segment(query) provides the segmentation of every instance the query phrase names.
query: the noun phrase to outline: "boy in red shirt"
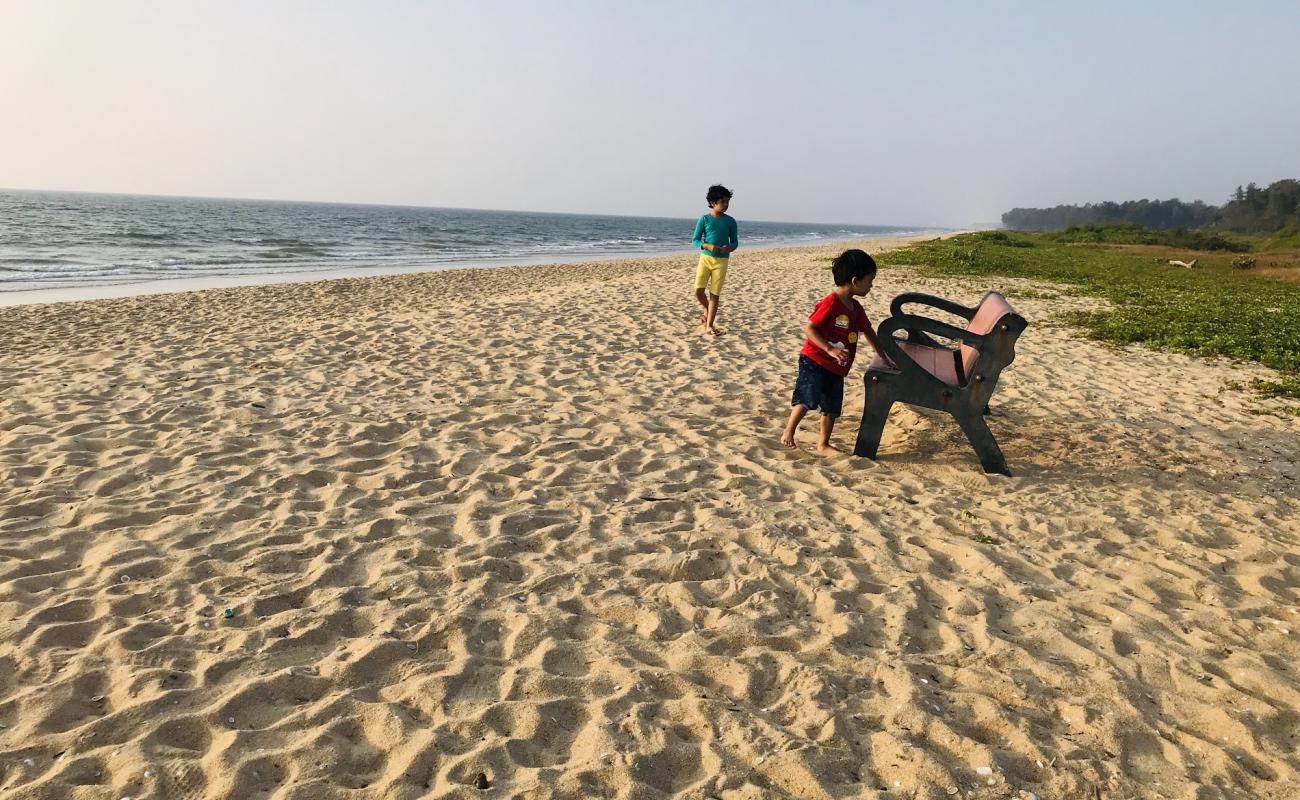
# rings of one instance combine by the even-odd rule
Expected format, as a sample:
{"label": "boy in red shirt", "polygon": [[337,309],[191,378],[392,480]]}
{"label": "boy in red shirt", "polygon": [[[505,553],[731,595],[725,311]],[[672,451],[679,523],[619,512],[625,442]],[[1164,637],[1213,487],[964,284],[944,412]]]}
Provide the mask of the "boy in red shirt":
{"label": "boy in red shirt", "polygon": [[868,295],[878,268],[871,256],[859,249],[849,249],[833,261],[834,290],[816,305],[804,329],[807,338],[799,358],[799,370],[792,398],[792,411],[780,442],[787,447],[795,448],[794,436],[799,424],[809,409],[819,409],[822,414],[818,451],[837,452],[830,440],[835,420],[841,414],[844,379],[853,363],[860,334],[864,334],[875,350],[888,362],[881,349],[874,329],[862,306],[853,298]]}

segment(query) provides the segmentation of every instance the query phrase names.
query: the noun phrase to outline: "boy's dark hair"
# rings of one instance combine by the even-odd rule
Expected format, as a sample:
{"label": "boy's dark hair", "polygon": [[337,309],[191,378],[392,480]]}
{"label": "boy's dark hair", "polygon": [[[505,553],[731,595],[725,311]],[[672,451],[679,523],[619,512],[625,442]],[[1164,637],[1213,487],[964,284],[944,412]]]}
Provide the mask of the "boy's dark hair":
{"label": "boy's dark hair", "polygon": [[706,196],[707,203],[711,207],[717,202],[723,199],[729,199],[733,196],[731,191],[721,184],[717,184],[709,187]]}
{"label": "boy's dark hair", "polygon": [[836,286],[846,285],[852,280],[875,276],[877,272],[877,266],[873,258],[863,250],[850,248],[834,259],[832,266],[834,282]]}

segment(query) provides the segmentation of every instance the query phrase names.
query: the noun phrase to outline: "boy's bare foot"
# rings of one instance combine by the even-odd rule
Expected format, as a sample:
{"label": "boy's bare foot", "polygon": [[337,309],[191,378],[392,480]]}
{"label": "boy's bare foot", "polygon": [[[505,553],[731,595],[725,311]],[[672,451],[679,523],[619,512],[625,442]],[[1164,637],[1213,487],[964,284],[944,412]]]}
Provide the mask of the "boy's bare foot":
{"label": "boy's bare foot", "polygon": [[796,446],[794,439],[793,434],[789,432],[783,432],[780,441],[782,445],[788,448],[794,449]]}
{"label": "boy's bare foot", "polygon": [[714,327],[710,327],[706,329],[706,334],[710,336],[717,336],[722,335],[720,331]]}
{"label": "boy's bare foot", "polygon": [[830,443],[818,443],[818,452],[825,454],[836,453],[840,452],[839,448]]}

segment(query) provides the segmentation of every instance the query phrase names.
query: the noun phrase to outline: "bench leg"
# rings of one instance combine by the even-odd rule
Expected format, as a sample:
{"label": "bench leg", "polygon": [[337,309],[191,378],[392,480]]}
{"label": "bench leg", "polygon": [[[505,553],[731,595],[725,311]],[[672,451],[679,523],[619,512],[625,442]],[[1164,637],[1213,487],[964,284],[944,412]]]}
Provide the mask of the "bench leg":
{"label": "bench leg", "polygon": [[878,447],[889,413],[894,401],[883,392],[877,391],[868,393],[854,451],[856,456],[874,459],[877,457]]}
{"label": "bench leg", "polygon": [[976,452],[986,473],[999,473],[1007,476],[1011,475],[1001,450],[983,418],[982,414],[977,411],[953,414]]}

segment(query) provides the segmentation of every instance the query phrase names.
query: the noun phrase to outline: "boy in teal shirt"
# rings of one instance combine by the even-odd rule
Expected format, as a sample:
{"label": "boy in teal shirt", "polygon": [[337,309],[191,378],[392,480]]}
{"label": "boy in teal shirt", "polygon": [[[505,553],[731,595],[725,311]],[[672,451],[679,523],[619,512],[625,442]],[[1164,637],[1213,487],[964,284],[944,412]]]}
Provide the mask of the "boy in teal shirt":
{"label": "boy in teal shirt", "polygon": [[697,223],[692,240],[693,245],[700,250],[694,294],[704,310],[700,321],[706,334],[715,336],[719,333],[715,326],[722,286],[725,280],[729,256],[738,246],[738,233],[736,221],[726,213],[732,194],[724,185],[712,185],[707,191],[706,200],[712,211],[701,217]]}

